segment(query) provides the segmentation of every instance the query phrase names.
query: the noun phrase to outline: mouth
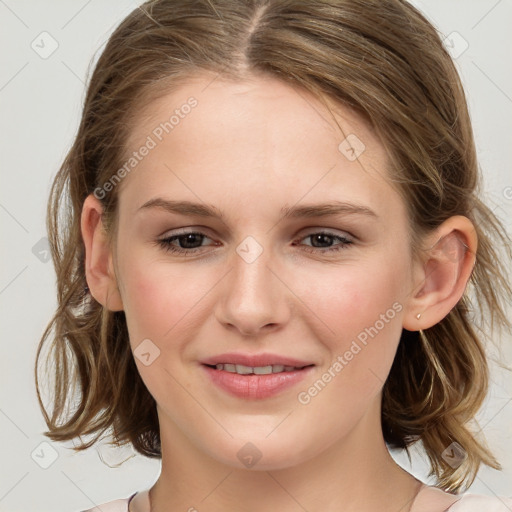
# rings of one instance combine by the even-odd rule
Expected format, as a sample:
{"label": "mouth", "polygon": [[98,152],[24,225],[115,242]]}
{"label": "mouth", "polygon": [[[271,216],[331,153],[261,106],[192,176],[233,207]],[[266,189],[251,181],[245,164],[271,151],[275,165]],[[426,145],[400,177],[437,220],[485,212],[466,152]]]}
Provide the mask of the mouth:
{"label": "mouth", "polygon": [[[220,364],[223,365],[223,368],[217,368],[233,372],[233,367],[240,367],[242,371],[245,368],[266,368],[270,367],[275,368],[280,372],[289,368],[299,369],[308,366],[313,365],[312,361],[298,359],[278,354],[266,353],[253,354],[249,353],[237,353],[233,352],[220,354],[206,358],[200,361],[202,364],[215,367]],[[263,373],[269,373],[268,371]]]}
{"label": "mouth", "polygon": [[263,399],[272,397],[295,386],[314,370],[315,364],[309,362],[271,354],[252,355],[248,354],[224,354],[201,361],[201,365],[209,378],[209,382],[214,384],[216,388],[233,396],[244,399]]}
{"label": "mouth", "polygon": [[218,363],[214,365],[205,365],[212,369],[221,370],[231,373],[235,373],[239,375],[266,375],[287,372],[299,371],[314,365],[296,366],[291,366],[278,364],[262,366],[255,366],[253,367],[240,364],[224,363]]}

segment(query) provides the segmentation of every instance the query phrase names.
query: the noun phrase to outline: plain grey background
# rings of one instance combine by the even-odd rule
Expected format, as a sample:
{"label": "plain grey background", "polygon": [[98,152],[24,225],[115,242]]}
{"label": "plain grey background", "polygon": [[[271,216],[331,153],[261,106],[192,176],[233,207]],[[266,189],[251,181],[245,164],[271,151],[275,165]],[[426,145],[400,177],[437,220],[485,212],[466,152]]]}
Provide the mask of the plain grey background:
{"label": "plain grey background", "polygon": [[[92,59],[96,60],[111,31],[140,1],[65,0],[40,2],[24,0],[0,0],[0,45],[2,49],[0,73],[0,154],[1,162],[0,217],[2,233],[2,263],[0,271],[0,307],[2,331],[0,366],[0,512],[73,512],[128,495],[152,485],[159,475],[160,462],[137,455],[130,449],[116,450],[101,446],[76,454],[71,449],[72,443],[53,443],[41,434],[46,428],[36,400],[34,377],[35,351],[41,336],[56,307],[54,270],[45,245],[45,214],[50,184],[71,144],[78,125],[87,69]],[[512,1],[436,0],[412,3],[425,13],[447,40],[466,88],[485,185],[485,198],[511,231],[512,205],[512,96],[511,45]],[[504,467],[503,473],[483,467],[469,492],[512,496],[512,376],[492,363],[492,386],[490,394],[477,418],[489,445]],[[392,453],[397,461],[428,484],[428,463],[419,448],[412,450],[414,463],[410,466],[404,454]],[[508,336],[503,341],[504,362],[512,365],[512,340]],[[118,468],[112,468],[125,459],[129,459]]]}

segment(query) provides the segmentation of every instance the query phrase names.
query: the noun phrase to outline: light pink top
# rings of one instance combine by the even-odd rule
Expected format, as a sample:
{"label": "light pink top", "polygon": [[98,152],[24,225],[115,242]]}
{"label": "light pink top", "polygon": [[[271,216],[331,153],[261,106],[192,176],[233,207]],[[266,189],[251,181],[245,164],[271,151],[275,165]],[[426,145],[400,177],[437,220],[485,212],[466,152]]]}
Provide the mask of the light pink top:
{"label": "light pink top", "polygon": [[[500,496],[494,497],[467,493],[460,495],[454,495],[432,486],[423,485],[416,497],[414,501],[410,512],[512,512],[512,496],[508,497]],[[115,500],[82,512],[129,512],[128,506],[130,502],[136,494],[140,495],[143,499],[145,510],[150,511],[149,490],[144,490],[139,493],[135,493],[127,498]]]}

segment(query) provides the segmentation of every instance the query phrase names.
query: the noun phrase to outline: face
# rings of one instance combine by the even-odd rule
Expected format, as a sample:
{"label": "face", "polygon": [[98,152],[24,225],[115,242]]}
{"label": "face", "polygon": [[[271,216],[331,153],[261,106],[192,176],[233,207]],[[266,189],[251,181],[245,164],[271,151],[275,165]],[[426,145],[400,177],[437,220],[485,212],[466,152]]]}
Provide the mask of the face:
{"label": "face", "polygon": [[[278,469],[298,464],[343,441],[379,403],[381,391],[392,364],[401,333],[405,304],[412,290],[409,230],[405,205],[389,181],[385,148],[359,117],[338,105],[334,121],[326,108],[310,94],[270,78],[256,77],[237,83],[200,75],[140,113],[129,142],[130,153],[138,151],[137,162],[119,186],[119,220],[114,262],[135,361],[143,381],[157,402],[162,437],[180,440],[202,453],[231,466],[243,467],[245,454],[259,456],[258,469]],[[195,203],[197,208],[165,208],[166,201]],[[335,212],[319,205],[342,206]]]}

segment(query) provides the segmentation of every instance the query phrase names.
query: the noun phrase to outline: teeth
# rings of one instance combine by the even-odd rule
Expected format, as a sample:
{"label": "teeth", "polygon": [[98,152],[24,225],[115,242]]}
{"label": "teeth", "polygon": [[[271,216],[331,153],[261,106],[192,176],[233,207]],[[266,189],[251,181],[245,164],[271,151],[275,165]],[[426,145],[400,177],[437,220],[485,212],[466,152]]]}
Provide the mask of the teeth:
{"label": "teeth", "polygon": [[[245,373],[252,373],[261,375],[273,373],[277,373],[277,371],[274,371],[273,367],[274,366],[270,365],[269,366],[261,367],[257,367],[249,368],[249,371]],[[238,370],[238,365],[237,368]]]}
{"label": "teeth", "polygon": [[[237,363],[236,368],[236,373],[241,374],[248,374],[253,373],[253,369],[252,367],[248,367],[243,365],[238,365]],[[270,367],[270,371],[272,371],[272,367]]]}
{"label": "teeth", "polygon": [[284,371],[287,372],[295,370],[300,369],[300,368],[292,366],[276,365],[272,365],[256,367],[250,367],[243,365],[227,364],[229,363],[223,364],[219,363],[214,367],[218,370],[222,370],[243,375],[253,374],[260,375],[264,375],[274,373],[280,373]]}

